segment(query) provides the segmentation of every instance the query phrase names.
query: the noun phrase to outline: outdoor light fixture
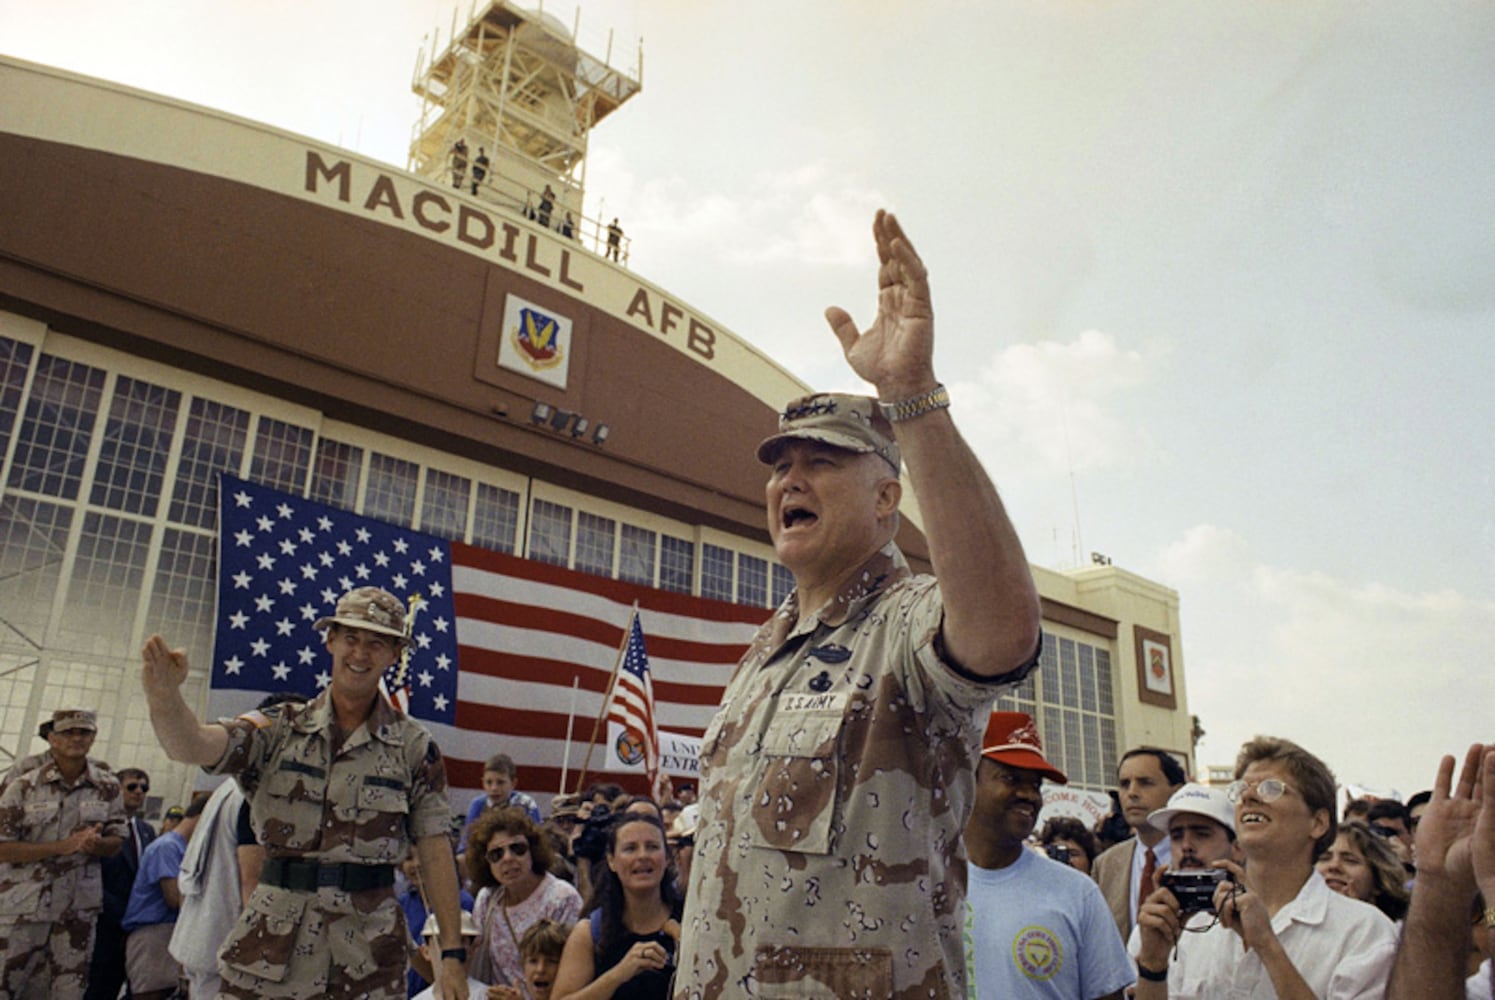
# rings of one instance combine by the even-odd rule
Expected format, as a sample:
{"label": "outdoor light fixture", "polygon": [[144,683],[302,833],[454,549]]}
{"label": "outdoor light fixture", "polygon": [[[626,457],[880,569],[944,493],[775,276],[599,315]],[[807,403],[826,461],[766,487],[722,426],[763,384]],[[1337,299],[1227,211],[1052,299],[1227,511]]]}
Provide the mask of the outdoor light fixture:
{"label": "outdoor light fixture", "polygon": [[550,418],[550,424],[553,429],[557,431],[564,430],[573,417],[571,412],[559,409],[555,409]]}
{"label": "outdoor light fixture", "polygon": [[592,438],[594,443],[599,446],[603,445],[609,437],[610,431],[610,426],[606,424],[598,424],[593,432]]}
{"label": "outdoor light fixture", "polygon": [[575,419],[570,431],[573,438],[581,438],[590,429],[590,421],[582,415],[578,414]]}
{"label": "outdoor light fixture", "polygon": [[531,416],[532,423],[539,425],[543,425],[550,419],[552,412],[552,407],[548,404],[536,401]]}

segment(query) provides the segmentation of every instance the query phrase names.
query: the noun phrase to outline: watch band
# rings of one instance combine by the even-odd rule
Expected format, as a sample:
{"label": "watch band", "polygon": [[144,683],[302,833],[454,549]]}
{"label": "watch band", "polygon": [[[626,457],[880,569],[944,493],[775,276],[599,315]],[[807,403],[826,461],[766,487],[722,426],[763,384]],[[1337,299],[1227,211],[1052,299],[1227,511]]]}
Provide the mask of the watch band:
{"label": "watch band", "polygon": [[1136,967],[1140,978],[1147,981],[1154,982],[1166,982],[1168,979],[1168,969],[1166,965],[1160,970],[1153,970],[1144,966],[1139,962]]}
{"label": "watch band", "polygon": [[944,384],[937,384],[934,388],[920,395],[892,403],[878,402],[879,408],[885,418],[892,423],[905,422],[950,406],[950,397]]}
{"label": "watch band", "polygon": [[451,959],[455,959],[465,964],[468,959],[467,949],[464,947],[441,949],[440,956],[442,960]]}

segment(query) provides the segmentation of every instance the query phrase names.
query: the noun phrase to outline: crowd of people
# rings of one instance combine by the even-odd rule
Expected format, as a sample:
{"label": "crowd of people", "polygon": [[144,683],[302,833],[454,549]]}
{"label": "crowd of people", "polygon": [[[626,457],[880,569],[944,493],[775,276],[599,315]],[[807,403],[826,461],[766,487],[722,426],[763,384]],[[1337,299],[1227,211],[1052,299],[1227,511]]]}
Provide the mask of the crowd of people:
{"label": "crowd of people", "polygon": [[[120,923],[127,973],[138,994],[164,991],[162,940],[191,996],[485,1000],[765,997],[1303,997],[1489,1000],[1495,889],[1495,746],[1473,745],[1459,770],[1445,757],[1428,791],[1408,803],[1352,803],[1356,818],[1341,822],[1332,771],[1305,747],[1265,736],[1243,745],[1227,788],[1192,783],[1171,753],[1139,745],[1118,760],[1115,816],[1098,827],[1042,819],[1044,781],[1064,783],[1027,715],[990,711],[996,694],[1031,674],[1041,655],[1041,611],[1027,561],[995,488],[950,418],[950,395],[933,374],[933,315],[926,269],[895,218],[879,211],[872,226],[879,265],[877,318],[863,331],[839,308],[825,314],[853,373],[876,389],[876,397],[820,392],[790,402],[761,446],[769,537],[796,586],[748,647],[701,742],[700,786],[667,803],[602,785],[539,807],[503,753],[486,761],[482,791],[455,832],[441,748],[426,729],[394,708],[378,686],[409,642],[403,602],[376,586],[351,589],[316,627],[332,664],[322,693],[203,723],[184,699],[188,654],[155,635],[145,643],[141,678],[153,731],[168,757],[232,778],[186,812],[178,829],[144,850]],[[46,753],[26,759],[0,785],[0,997],[82,997],[104,905],[102,864],[136,839],[125,798],[141,788],[88,756],[97,720],[80,708],[52,716]],[[913,573],[896,544],[904,474],[919,496],[932,575]]]}

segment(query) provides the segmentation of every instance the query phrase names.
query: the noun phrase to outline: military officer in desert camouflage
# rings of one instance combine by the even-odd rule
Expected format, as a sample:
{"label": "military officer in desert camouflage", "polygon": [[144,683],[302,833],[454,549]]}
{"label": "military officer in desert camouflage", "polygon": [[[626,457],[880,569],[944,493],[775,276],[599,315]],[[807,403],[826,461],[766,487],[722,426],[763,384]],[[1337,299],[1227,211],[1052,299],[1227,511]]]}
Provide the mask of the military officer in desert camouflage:
{"label": "military officer in desert camouflage", "polygon": [[28,768],[9,777],[0,796],[0,997],[45,1000],[83,997],[90,962],[95,925],[104,901],[100,859],[120,852],[126,835],[124,806],[119,782],[103,764],[87,757],[97,731],[95,712],[82,709],[61,709],[53,713],[46,734],[50,751]]}
{"label": "military officer in desert camouflage", "polygon": [[268,855],[257,887],[220,953],[222,995],[234,997],[354,997],[393,1000],[404,997],[408,934],[393,889],[394,869],[415,842],[432,908],[441,926],[444,997],[466,999],[465,953],[461,946],[457,876],[449,838],[451,815],[441,754],[426,730],[394,709],[379,689],[379,680],[406,643],[404,606],[392,593],[365,586],[343,595],[333,616],[319,620],[333,664],[329,688],[313,700],[200,725],[179,690],[187,671],[187,656],[154,635],[143,649],[143,682],[155,731],[169,757],[235,776],[251,800],[257,837]]}
{"label": "military officer in desert camouflage", "polygon": [[[964,998],[962,931],[965,872],[960,837],[972,804],[975,760],[994,696],[1002,684],[1020,681],[1035,665],[1041,630],[1038,603],[1027,561],[997,493],[950,418],[948,396],[934,376],[932,314],[926,270],[893,216],[879,212],[873,227],[880,265],[878,317],[865,333],[839,308],[826,312],[853,372],[877,388],[878,398],[821,393],[792,402],[757,455],[770,469],[766,486],[767,520],[777,557],[794,575],[796,587],[746,652],[703,739],[700,808],[675,989],[677,1000],[723,997]],[[913,575],[895,544],[904,460],[919,502],[935,578]]]}

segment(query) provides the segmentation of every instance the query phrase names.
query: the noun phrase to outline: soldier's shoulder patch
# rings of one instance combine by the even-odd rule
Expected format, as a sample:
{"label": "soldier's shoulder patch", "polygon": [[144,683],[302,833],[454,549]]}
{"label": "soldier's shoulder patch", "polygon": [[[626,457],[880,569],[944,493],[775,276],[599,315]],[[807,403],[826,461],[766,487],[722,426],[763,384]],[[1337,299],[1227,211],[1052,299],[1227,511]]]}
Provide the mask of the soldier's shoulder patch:
{"label": "soldier's shoulder patch", "polygon": [[261,729],[266,728],[273,724],[273,719],[264,711],[256,709],[236,716],[236,721],[244,721],[249,723],[257,729]]}

